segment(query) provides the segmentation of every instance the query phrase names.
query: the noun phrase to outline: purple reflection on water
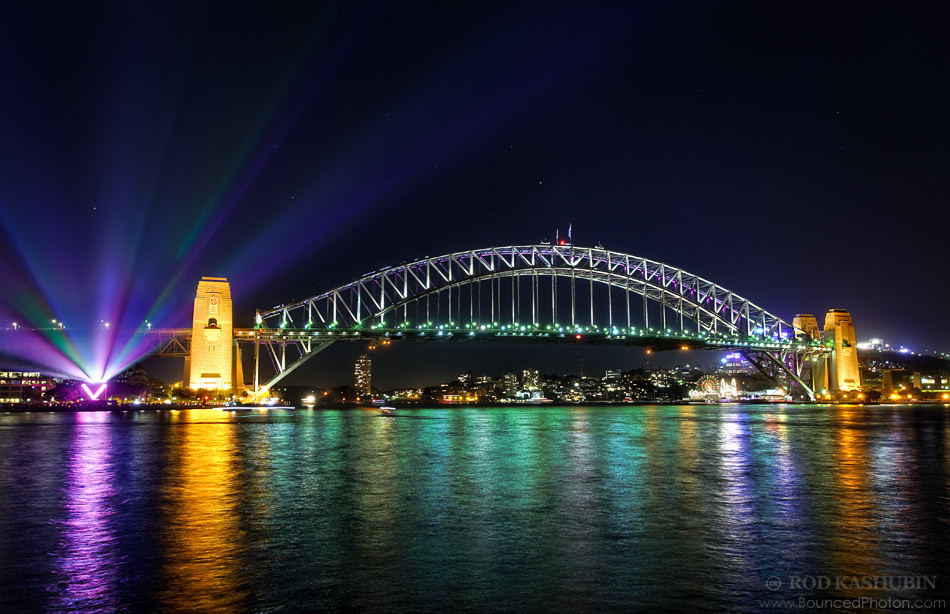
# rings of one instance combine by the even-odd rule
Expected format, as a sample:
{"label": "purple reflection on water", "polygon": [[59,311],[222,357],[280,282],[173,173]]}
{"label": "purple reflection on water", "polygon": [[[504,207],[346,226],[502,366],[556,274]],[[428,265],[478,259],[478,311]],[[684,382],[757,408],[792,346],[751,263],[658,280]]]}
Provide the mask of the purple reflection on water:
{"label": "purple reflection on water", "polygon": [[117,580],[117,563],[115,549],[116,536],[107,519],[116,511],[111,498],[114,493],[114,474],[110,459],[111,432],[108,412],[82,412],[75,415],[75,429],[69,452],[65,489],[65,505],[66,515],[61,524],[62,534],[59,551],[55,555],[54,568],[59,580],[48,589],[55,594],[53,602],[57,610],[83,611],[98,610],[107,611],[114,604]]}
{"label": "purple reflection on water", "polygon": [[715,525],[719,535],[716,541],[721,547],[717,554],[727,574],[746,590],[753,590],[757,567],[755,543],[757,536],[757,511],[755,497],[756,493],[752,466],[754,452],[751,448],[751,433],[748,414],[740,409],[724,417],[719,434],[719,475],[721,486],[716,498],[718,507]]}

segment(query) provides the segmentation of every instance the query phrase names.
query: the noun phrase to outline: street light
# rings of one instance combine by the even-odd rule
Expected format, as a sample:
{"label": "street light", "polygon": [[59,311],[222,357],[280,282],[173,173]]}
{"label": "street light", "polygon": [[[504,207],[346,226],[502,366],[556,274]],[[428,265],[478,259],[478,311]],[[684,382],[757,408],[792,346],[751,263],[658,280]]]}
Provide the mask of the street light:
{"label": "street light", "polygon": [[13,322],[13,326],[14,330],[17,330],[18,324],[17,322]]}

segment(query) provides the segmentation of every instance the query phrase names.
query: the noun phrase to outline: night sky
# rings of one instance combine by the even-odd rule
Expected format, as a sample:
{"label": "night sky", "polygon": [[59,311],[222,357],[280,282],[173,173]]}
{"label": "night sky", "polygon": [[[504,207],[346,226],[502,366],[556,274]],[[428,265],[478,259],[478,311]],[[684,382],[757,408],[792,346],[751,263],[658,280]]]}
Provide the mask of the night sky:
{"label": "night sky", "polygon": [[[789,320],[797,313],[849,308],[860,340],[875,336],[920,350],[950,351],[947,268],[950,138],[950,23],[937,3],[499,3],[186,3],[7,3],[0,19],[0,266],[0,322],[39,322],[58,317],[75,328],[107,318],[131,327],[148,318],[158,326],[188,326],[197,280],[203,275],[228,276],[234,293],[236,325],[251,326],[254,310],[314,295],[386,265],[465,249],[536,242],[572,225],[575,242],[653,258],[709,278]],[[377,353],[377,384],[420,383],[464,370],[493,373],[528,366],[561,372],[630,367],[645,363],[643,351],[533,347],[436,347],[433,343]],[[356,348],[330,348],[299,381],[348,383]]]}

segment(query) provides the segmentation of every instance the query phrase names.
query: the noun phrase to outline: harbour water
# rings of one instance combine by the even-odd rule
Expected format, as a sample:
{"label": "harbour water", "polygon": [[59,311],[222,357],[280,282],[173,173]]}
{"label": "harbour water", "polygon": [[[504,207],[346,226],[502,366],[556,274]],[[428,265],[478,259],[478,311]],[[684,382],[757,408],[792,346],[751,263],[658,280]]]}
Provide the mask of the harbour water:
{"label": "harbour water", "polygon": [[674,406],[473,408],[399,410],[391,417],[374,410],[215,410],[0,414],[0,612],[280,612],[350,609],[400,611],[626,611],[803,611],[809,604],[825,611],[936,610],[947,608],[950,542],[950,410],[945,406]]}

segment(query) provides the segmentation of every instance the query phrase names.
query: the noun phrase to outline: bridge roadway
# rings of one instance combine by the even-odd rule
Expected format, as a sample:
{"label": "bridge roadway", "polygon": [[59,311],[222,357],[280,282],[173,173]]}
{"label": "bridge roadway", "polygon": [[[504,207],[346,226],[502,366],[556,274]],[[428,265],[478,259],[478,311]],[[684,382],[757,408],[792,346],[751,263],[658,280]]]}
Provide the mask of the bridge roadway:
{"label": "bridge roadway", "polygon": [[[285,343],[300,344],[308,341],[318,344],[338,342],[362,342],[370,345],[388,342],[450,341],[455,342],[482,342],[563,343],[650,348],[655,351],[690,350],[737,351],[829,352],[828,348],[817,346],[815,341],[762,340],[758,342],[722,335],[699,335],[686,333],[617,329],[575,332],[526,326],[500,327],[497,331],[486,325],[477,327],[383,328],[325,330],[234,328],[234,338],[240,343]],[[919,371],[932,375],[950,376],[950,360],[943,356],[902,353],[891,350],[862,350],[859,358],[862,368]],[[188,355],[192,330],[184,328],[155,328],[145,334],[158,356],[181,357]]]}
{"label": "bridge roadway", "polygon": [[[425,341],[559,343],[644,347],[657,351],[675,350],[764,351],[799,351],[822,352],[827,351],[818,341],[758,339],[741,338],[737,336],[672,331],[666,332],[639,329],[603,328],[586,326],[568,327],[533,327],[529,325],[487,325],[452,327],[440,325],[429,327],[372,327],[330,330],[234,328],[233,334],[235,341],[249,343],[310,343],[361,342],[371,344],[402,341],[413,342]],[[188,355],[192,330],[183,328],[154,328],[145,333],[157,355],[169,357]]]}
{"label": "bridge roadway", "polygon": [[[309,359],[336,342],[359,342],[374,346],[396,342],[519,343],[558,343],[626,347],[644,347],[651,351],[700,350],[738,351],[767,376],[773,379],[782,374],[791,378],[810,397],[811,391],[800,378],[801,370],[788,369],[789,357],[796,357],[795,364],[802,365],[805,357],[831,351],[815,340],[743,337],[733,334],[679,331],[659,331],[633,328],[585,326],[486,324],[467,324],[462,326],[438,325],[414,327],[403,324],[392,327],[376,324],[349,328],[310,329],[284,328],[233,329],[234,340],[239,343],[252,343],[254,347],[254,391],[265,391]],[[153,329],[147,333],[158,356],[188,356],[191,329]],[[262,346],[277,374],[262,387],[260,383],[260,351]],[[295,348],[297,357],[288,363],[287,347]]]}
{"label": "bridge roadway", "polygon": [[819,342],[798,340],[749,339],[736,336],[672,331],[673,332],[583,326],[573,327],[533,327],[529,325],[499,325],[454,326],[441,325],[424,328],[410,327],[375,327],[313,331],[306,329],[235,329],[235,340],[240,341],[267,343],[305,343],[362,342],[376,344],[387,341],[393,342],[448,341],[454,342],[559,343],[644,347],[657,351],[674,350],[701,350],[740,351],[749,350],[772,351],[822,352],[827,351]]}

